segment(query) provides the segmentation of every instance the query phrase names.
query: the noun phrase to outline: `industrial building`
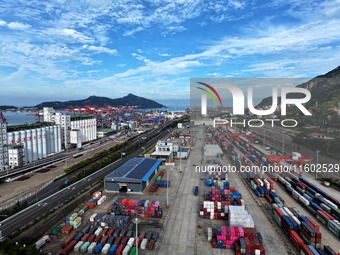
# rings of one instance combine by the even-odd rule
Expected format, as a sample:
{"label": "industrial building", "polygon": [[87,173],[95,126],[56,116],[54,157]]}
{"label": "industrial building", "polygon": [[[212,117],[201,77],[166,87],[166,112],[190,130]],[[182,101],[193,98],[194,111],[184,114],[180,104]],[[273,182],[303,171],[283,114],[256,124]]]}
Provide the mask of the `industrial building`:
{"label": "industrial building", "polygon": [[101,138],[107,136],[114,135],[112,134],[116,133],[116,131],[112,129],[102,129],[98,131],[97,134],[98,138]]}
{"label": "industrial building", "polygon": [[150,182],[155,175],[158,171],[162,160],[151,159],[147,158],[135,158],[131,159],[114,171],[104,178],[104,190],[108,192],[128,192],[141,193],[149,186]]}
{"label": "industrial building", "polygon": [[160,140],[159,140],[156,145],[155,147],[155,151],[150,155],[151,157],[157,159],[161,159],[165,161],[168,160],[172,159],[174,157],[174,153],[178,151],[178,145],[173,143],[168,142],[164,142]]}
{"label": "industrial building", "polygon": [[27,124],[23,125],[13,126],[9,126],[7,129],[7,145],[17,145],[21,144],[24,148],[23,153],[25,163],[35,161],[44,158],[53,153],[56,153],[62,151],[62,140],[61,129],[60,125],[54,125],[51,123],[43,123]]}
{"label": "industrial building", "polygon": [[1,171],[5,170],[6,166],[8,163],[8,150],[6,146],[5,146],[7,143],[7,125],[6,121],[1,112],[0,113],[0,171]]}
{"label": "industrial building", "polygon": [[[44,121],[48,122],[52,122],[61,126],[62,130],[62,137],[63,143],[65,148],[68,148],[70,144],[75,144],[79,149],[79,141],[81,141],[81,144],[97,139],[97,125],[96,118],[92,116],[87,116],[83,115],[79,116],[70,116],[69,114],[65,114],[60,112],[56,112],[53,108],[44,107],[43,112],[44,117]],[[72,132],[72,140],[71,137],[71,131],[80,130],[80,132]],[[79,139],[77,136],[80,134]]]}
{"label": "industrial building", "polygon": [[217,157],[224,153],[223,152],[219,145],[215,144],[206,144],[204,147],[204,156],[207,157]]}
{"label": "industrial building", "polygon": [[49,107],[44,107],[43,110],[43,116],[44,122],[51,122],[61,126],[62,136],[62,143],[65,149],[69,147],[70,140],[70,136],[69,132],[71,125],[71,116],[67,114],[64,114],[60,112],[56,112],[53,108]]}
{"label": "industrial building", "polygon": [[17,145],[8,146],[8,162],[9,166],[13,167],[22,166],[24,163],[24,149],[23,145],[19,145],[21,144]]}

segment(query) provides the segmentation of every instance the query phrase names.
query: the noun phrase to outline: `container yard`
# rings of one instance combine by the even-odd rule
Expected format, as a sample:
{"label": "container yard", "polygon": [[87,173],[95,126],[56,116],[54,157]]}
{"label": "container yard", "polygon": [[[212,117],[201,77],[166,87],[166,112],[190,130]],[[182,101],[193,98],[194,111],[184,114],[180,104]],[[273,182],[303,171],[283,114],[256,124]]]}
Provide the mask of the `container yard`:
{"label": "container yard", "polygon": [[[150,181],[150,185],[141,194],[127,193],[95,192],[82,208],[66,217],[59,225],[61,227],[59,235],[50,235],[51,242],[45,244],[43,251],[62,254],[73,254],[84,252],[98,254],[135,254],[137,249],[140,254],[277,254],[277,250],[284,254],[336,254],[339,244],[337,210],[337,201],[323,192],[321,188],[314,187],[306,180],[296,175],[273,173],[269,174],[256,171],[247,173],[229,172],[216,172],[219,166],[228,165],[238,167],[242,165],[259,166],[265,157],[263,153],[250,151],[250,146],[240,139],[242,146],[235,139],[233,143],[228,145],[228,137],[223,137],[224,144],[218,143],[224,155],[217,154],[218,162],[204,157],[206,145],[221,142],[216,131],[206,127],[200,127],[190,133],[195,140],[188,159],[182,159],[180,168],[179,159],[172,161],[176,164],[161,165]],[[131,220],[139,215],[138,234],[136,240],[136,228]],[[295,188],[299,195],[293,194],[287,186]],[[197,165],[205,166],[198,171]]]}

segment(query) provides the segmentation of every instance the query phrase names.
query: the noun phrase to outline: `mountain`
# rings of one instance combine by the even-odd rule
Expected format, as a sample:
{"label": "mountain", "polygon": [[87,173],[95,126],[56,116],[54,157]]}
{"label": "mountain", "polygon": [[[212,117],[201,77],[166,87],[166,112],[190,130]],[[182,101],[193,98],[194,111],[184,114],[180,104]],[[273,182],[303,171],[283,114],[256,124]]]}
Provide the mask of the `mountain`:
{"label": "mountain", "polygon": [[15,106],[1,105],[0,106],[0,110],[13,109],[17,109],[19,108]]}
{"label": "mountain", "polygon": [[[338,102],[340,102],[340,65],[338,67],[327,73],[323,75],[318,76],[300,85],[295,87],[308,89],[311,93],[311,100],[305,105],[325,104],[329,107],[338,107]],[[262,108],[266,106],[270,107],[272,103],[272,97],[267,97],[262,100],[256,107],[258,108]],[[304,95],[297,93],[291,93],[287,95],[287,98],[299,98]],[[281,98],[278,98],[278,105],[281,101]]]}
{"label": "mountain", "polygon": [[103,97],[91,96],[86,99],[80,100],[75,100],[63,102],[57,101],[48,102],[44,102],[35,106],[39,109],[41,109],[44,107],[52,107],[59,110],[68,108],[70,106],[77,106],[82,107],[86,105],[89,105],[101,107],[107,105],[115,107],[120,106],[126,106],[131,105],[137,106],[141,109],[150,108],[160,108],[167,107],[152,100],[137,96],[130,93],[130,94],[121,98],[113,99],[107,97]]}

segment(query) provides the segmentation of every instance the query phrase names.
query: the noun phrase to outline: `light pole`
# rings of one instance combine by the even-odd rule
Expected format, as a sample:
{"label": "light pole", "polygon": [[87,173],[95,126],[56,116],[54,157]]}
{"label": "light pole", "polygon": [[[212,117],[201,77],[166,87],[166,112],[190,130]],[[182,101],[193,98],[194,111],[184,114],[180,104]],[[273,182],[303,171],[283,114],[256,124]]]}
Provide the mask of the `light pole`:
{"label": "light pole", "polygon": [[316,162],[317,160],[316,164],[317,163],[315,170],[316,172],[316,177],[315,177],[317,180],[317,173],[318,163],[318,156],[320,151],[318,150],[316,150],[317,157]]}
{"label": "light pole", "polygon": [[138,245],[137,241],[138,237],[138,225],[141,221],[141,218],[136,215],[137,216],[131,219],[132,223],[136,224],[136,236],[135,240],[136,244],[136,255],[138,255]]}
{"label": "light pole", "polygon": [[126,154],[125,152],[121,152],[121,158],[119,159],[122,159],[123,155],[127,155]]}
{"label": "light pole", "polygon": [[264,129],[264,137],[263,142],[263,146],[265,146],[266,132]]}

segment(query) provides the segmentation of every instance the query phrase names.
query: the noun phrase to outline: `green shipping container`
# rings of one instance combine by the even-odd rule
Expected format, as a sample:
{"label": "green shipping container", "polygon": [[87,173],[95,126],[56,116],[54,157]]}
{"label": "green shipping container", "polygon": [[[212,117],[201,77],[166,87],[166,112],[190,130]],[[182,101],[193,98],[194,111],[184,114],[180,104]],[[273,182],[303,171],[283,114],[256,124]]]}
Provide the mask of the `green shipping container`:
{"label": "green shipping container", "polygon": [[62,228],[61,226],[56,226],[56,227],[52,229],[51,234],[52,235],[58,235],[60,231]]}
{"label": "green shipping container", "polygon": [[82,253],[86,253],[89,246],[90,246],[90,242],[86,242],[81,246],[80,251]]}
{"label": "green shipping container", "polygon": [[129,255],[135,255],[136,253],[136,247],[132,247],[131,251],[130,251]]}
{"label": "green shipping container", "polygon": [[157,180],[161,180],[161,176],[159,176],[158,175]]}

